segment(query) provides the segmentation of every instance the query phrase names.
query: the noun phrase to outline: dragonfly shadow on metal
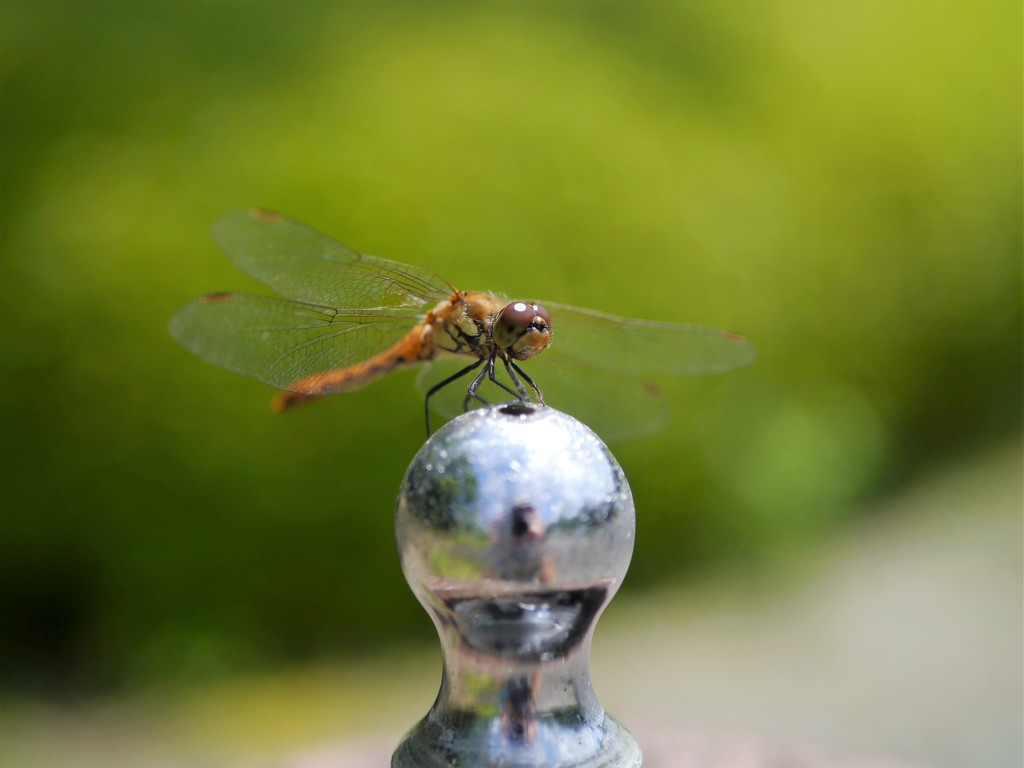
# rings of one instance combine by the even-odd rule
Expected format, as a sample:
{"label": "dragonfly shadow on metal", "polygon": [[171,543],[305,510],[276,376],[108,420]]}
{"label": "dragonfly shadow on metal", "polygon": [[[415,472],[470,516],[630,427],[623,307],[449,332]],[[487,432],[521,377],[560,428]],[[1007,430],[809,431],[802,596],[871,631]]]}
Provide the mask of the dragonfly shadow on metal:
{"label": "dragonfly shadow on metal", "polygon": [[[228,215],[213,225],[214,238],[236,265],[284,298],[236,293],[212,293],[184,306],[171,320],[169,330],[175,339],[204,360],[283,390],[273,403],[281,411],[326,395],[356,390],[396,370],[420,365],[417,385],[424,396],[428,434],[432,409],[446,417],[496,397],[549,402],[576,414],[610,439],[654,430],[663,422],[665,408],[654,379],[720,373],[752,362],[754,347],[742,336],[707,327],[626,318],[552,302],[510,301],[489,293],[463,291],[426,269],[359,253],[305,225],[274,212],[258,209]],[[469,382],[465,389],[451,385],[460,380]]]}

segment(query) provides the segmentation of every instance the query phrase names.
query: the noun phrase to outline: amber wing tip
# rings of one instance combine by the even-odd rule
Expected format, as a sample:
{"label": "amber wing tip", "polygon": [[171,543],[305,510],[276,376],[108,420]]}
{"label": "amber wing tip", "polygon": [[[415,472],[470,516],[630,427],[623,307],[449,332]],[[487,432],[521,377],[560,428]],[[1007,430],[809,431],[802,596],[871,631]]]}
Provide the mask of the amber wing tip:
{"label": "amber wing tip", "polygon": [[280,221],[284,218],[281,214],[271,210],[262,208],[253,208],[248,211],[249,217],[255,220],[274,222]]}
{"label": "amber wing tip", "polygon": [[313,395],[287,391],[279,394],[271,401],[271,407],[274,411],[279,412],[287,411],[316,399],[318,399],[318,395]]}
{"label": "amber wing tip", "polygon": [[228,292],[217,292],[213,293],[207,294],[199,298],[200,303],[207,304],[220,303],[228,301],[232,299],[232,294]]}

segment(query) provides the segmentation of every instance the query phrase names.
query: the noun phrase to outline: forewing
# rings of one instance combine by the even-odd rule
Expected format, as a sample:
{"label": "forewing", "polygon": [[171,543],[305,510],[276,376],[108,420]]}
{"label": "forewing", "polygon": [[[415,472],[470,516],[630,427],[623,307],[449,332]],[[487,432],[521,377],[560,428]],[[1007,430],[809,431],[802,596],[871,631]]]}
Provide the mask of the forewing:
{"label": "forewing", "polygon": [[367,358],[393,344],[417,322],[419,315],[414,310],[389,309],[342,310],[274,298],[241,294],[215,294],[197,300],[185,306],[172,318],[169,329],[175,339],[203,359],[234,372],[250,376],[280,389],[310,393],[316,392],[316,376]]}
{"label": "forewing", "polygon": [[318,305],[350,309],[410,307],[421,309],[450,296],[455,290],[448,282],[426,269],[362,254],[335,241],[312,228],[277,213],[258,209],[228,215],[215,223],[212,229],[215,240],[240,268],[286,297]]}
{"label": "forewing", "polygon": [[751,363],[755,357],[754,346],[742,336],[708,327],[624,318],[596,311],[543,301],[551,317],[553,346],[538,357],[552,363],[562,360],[609,373],[631,376],[695,376],[719,373]]}

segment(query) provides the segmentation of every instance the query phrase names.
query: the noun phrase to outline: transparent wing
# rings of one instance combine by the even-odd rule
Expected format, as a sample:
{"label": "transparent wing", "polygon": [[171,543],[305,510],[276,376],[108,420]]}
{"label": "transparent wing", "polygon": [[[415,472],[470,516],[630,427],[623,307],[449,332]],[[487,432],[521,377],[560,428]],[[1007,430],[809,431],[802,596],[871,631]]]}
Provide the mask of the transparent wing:
{"label": "transparent wing", "polygon": [[447,281],[428,270],[359,253],[335,241],[310,227],[276,213],[258,209],[227,215],[212,226],[213,237],[237,266],[286,297],[318,305],[351,309],[365,308],[426,307],[450,296],[456,290]]}
{"label": "transparent wing", "polygon": [[695,376],[719,373],[751,363],[756,357],[754,347],[746,338],[726,331],[700,326],[624,318],[602,312],[549,302],[541,302],[551,316],[553,342],[550,348],[535,358],[539,366],[556,365],[563,360],[575,367],[584,367],[625,376]]}
{"label": "transparent wing", "polygon": [[421,314],[415,309],[336,309],[274,298],[241,294],[213,294],[186,305],[172,318],[169,328],[171,335],[184,346],[207,361],[237,373],[250,376],[280,389],[309,393],[317,392],[316,376],[367,358],[393,344],[420,320]]}

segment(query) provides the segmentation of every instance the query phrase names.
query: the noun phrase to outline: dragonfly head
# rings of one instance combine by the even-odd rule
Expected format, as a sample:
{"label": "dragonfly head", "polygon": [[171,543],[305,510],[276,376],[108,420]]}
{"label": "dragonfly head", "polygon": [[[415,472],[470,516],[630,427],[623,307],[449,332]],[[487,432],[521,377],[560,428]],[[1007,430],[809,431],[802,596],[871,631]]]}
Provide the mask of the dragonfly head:
{"label": "dragonfly head", "polygon": [[507,351],[510,357],[517,360],[526,360],[550,346],[552,337],[550,317],[545,309],[536,303],[514,302],[505,306],[496,316],[492,329],[492,339],[496,346]]}

